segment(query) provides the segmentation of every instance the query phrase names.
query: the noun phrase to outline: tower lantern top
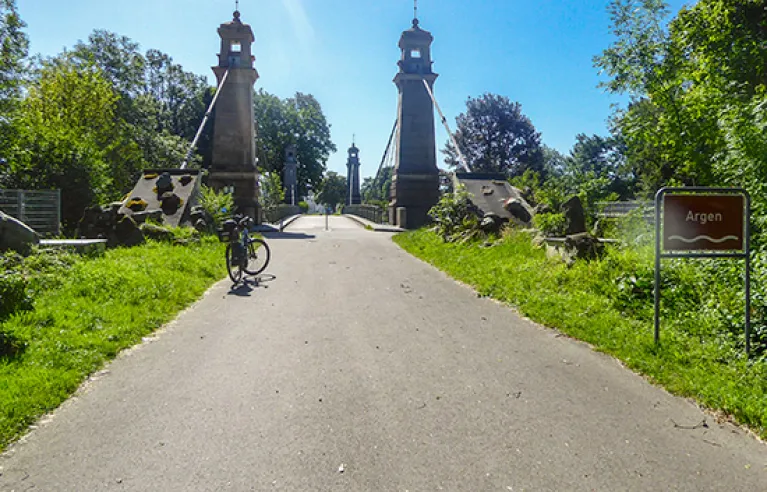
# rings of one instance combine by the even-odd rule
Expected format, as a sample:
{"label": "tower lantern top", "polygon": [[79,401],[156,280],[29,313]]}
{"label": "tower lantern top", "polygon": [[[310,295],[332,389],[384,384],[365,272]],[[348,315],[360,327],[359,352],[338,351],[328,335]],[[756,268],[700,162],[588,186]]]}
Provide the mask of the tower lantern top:
{"label": "tower lantern top", "polygon": [[240,17],[240,13],[238,10],[233,13],[233,20],[221,24],[218,29],[218,33],[221,39],[221,50],[219,54],[219,67],[230,68],[240,68],[253,69],[255,60],[252,54],[252,45],[255,39],[251,26],[242,22]]}
{"label": "tower lantern top", "polygon": [[351,147],[348,149],[348,153],[350,158],[354,158],[358,157],[359,149],[360,148],[357,148],[355,143],[352,143]]}
{"label": "tower lantern top", "polygon": [[431,33],[421,28],[418,19],[414,17],[412,27],[402,33],[399,43],[399,47],[402,52],[400,61],[398,63],[401,73],[424,74],[432,74],[431,45],[434,39]]}

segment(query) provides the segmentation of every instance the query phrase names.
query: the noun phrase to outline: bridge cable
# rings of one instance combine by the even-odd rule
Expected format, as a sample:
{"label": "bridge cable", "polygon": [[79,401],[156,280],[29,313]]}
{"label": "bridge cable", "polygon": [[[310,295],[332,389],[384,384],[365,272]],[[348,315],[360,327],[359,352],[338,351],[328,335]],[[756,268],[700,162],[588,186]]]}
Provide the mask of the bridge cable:
{"label": "bridge cable", "polygon": [[226,69],[226,71],[207,110],[203,119],[182,163],[181,169],[185,169],[197,145],[199,139],[217,101],[219,95],[228,77],[231,67]]}
{"label": "bridge cable", "polygon": [[386,148],[383,155],[377,172],[373,182],[374,187],[377,185],[381,172],[385,164],[389,160],[391,153],[391,148],[393,139],[398,126],[398,122],[399,121],[395,120],[390,136],[388,140]]}
{"label": "bridge cable", "polygon": [[466,172],[471,172],[467,164],[466,160],[457,143],[453,134],[450,129],[446,119],[442,112],[426,79],[421,79],[440,116],[441,120],[456,151],[458,155],[460,163]]}

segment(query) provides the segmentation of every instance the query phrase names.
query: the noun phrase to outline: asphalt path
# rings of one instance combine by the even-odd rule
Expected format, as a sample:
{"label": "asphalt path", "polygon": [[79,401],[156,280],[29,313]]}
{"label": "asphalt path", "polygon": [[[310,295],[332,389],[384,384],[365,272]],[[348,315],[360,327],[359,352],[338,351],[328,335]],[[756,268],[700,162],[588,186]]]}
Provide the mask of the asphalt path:
{"label": "asphalt path", "polygon": [[767,447],[740,428],[718,421],[686,400],[672,396],[622,367],[616,360],[517,316],[512,310],[478,295],[398,248],[387,233],[367,231],[347,218],[331,217],[326,231],[324,217],[303,217],[267,240],[272,248],[272,264],[258,282],[233,289],[229,280],[218,283],[196,304],[138,348],[126,352],[0,458],[0,491],[355,491],[690,490],[767,491]]}

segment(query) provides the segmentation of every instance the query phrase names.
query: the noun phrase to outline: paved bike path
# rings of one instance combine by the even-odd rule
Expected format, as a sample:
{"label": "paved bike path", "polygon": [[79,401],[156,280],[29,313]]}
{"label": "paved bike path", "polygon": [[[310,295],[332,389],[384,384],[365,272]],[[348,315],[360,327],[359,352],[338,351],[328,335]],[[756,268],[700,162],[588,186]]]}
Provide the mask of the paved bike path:
{"label": "paved bike path", "polygon": [[720,424],[686,400],[673,397],[621,367],[615,360],[523,319],[504,306],[483,298],[399,249],[386,233],[368,232],[346,218],[330,217],[327,232],[323,217],[304,217],[269,239],[273,260],[262,283],[231,291],[228,280],[215,285],[203,299],[150,341],[123,356],[0,459],[0,491],[239,491],[608,490],[767,490],[767,447],[734,426]]}

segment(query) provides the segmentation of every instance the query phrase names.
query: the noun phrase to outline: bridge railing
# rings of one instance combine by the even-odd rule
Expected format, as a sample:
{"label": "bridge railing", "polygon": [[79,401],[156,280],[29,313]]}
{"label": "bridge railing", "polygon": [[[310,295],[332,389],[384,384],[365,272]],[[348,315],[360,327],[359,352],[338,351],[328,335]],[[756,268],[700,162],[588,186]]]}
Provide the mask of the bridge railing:
{"label": "bridge railing", "polygon": [[375,223],[380,224],[385,223],[388,218],[385,210],[380,207],[373,205],[347,205],[343,207],[342,212],[344,214],[354,215]]}
{"label": "bridge railing", "polygon": [[654,221],[654,213],[655,215],[654,203],[650,201],[624,201],[622,202],[598,202],[597,205],[600,211],[597,215],[601,218],[617,218],[622,217],[640,209],[644,219],[650,221]]}
{"label": "bridge railing", "polygon": [[301,214],[301,209],[296,205],[282,204],[272,208],[262,210],[262,222],[275,224],[288,217]]}
{"label": "bridge railing", "polygon": [[56,236],[60,235],[61,211],[61,195],[60,190],[53,190],[49,191],[0,189],[0,210],[9,215],[25,223],[39,234],[49,236]]}

